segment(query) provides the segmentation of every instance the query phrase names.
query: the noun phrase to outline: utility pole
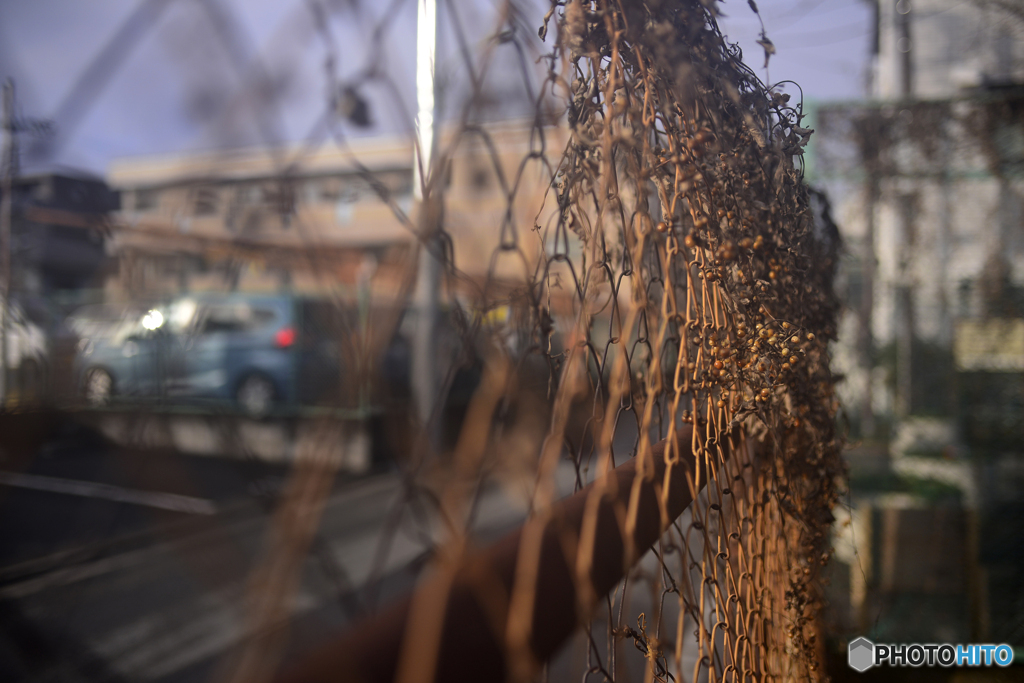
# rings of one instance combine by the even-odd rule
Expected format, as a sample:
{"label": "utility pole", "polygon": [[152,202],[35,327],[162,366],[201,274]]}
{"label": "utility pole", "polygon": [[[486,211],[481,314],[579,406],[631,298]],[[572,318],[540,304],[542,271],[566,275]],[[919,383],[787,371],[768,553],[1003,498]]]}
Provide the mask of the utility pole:
{"label": "utility pole", "polygon": [[420,234],[419,257],[414,302],[416,318],[416,329],[412,352],[412,374],[413,390],[421,423],[427,425],[433,412],[437,398],[437,346],[435,338],[440,286],[440,264],[432,252],[439,215],[437,209],[439,199],[433,180],[432,165],[435,148],[435,121],[437,114],[435,91],[435,69],[437,22],[437,0],[417,0],[416,92],[417,96],[416,143],[413,171],[413,191],[416,202]]}
{"label": "utility pole", "polygon": [[13,176],[15,172],[15,166],[14,83],[9,77],[4,83],[2,94],[2,120],[0,124],[3,136],[1,165],[2,179],[0,183],[0,257],[2,271],[2,279],[0,279],[0,409],[6,406],[8,393],[8,323],[10,307],[11,271],[11,223]]}

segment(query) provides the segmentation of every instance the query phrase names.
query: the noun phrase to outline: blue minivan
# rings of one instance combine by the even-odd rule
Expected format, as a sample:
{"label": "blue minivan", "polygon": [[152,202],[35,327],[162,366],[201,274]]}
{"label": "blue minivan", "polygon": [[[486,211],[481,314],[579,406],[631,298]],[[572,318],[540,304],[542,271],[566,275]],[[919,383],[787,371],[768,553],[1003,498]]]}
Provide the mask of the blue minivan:
{"label": "blue minivan", "polygon": [[[203,293],[182,296],[166,304],[153,307],[140,316],[126,318],[102,335],[82,337],[75,364],[84,400],[93,405],[102,405],[123,397],[154,398],[173,400],[230,402],[250,416],[261,417],[281,409],[303,405],[323,405],[347,408],[363,407],[367,398],[355,359],[366,355],[353,346],[366,338],[358,313],[325,298],[298,295],[220,294]],[[390,364],[403,361],[389,352],[381,360]],[[397,376],[407,376],[406,369],[398,369]],[[387,374],[394,377],[397,370],[393,366]]]}

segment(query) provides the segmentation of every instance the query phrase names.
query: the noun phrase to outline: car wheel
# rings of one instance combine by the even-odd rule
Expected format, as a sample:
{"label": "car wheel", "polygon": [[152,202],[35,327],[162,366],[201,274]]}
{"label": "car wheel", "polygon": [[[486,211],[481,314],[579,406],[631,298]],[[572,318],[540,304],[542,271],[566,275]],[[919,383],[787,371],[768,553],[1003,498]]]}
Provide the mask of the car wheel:
{"label": "car wheel", "polygon": [[250,417],[259,418],[265,417],[272,410],[275,394],[274,385],[268,378],[253,374],[246,377],[239,385],[235,395],[238,406]]}
{"label": "car wheel", "polygon": [[44,392],[44,378],[41,366],[35,360],[28,360],[24,362],[19,370],[20,380],[20,391],[23,402],[34,405],[42,400]]}
{"label": "car wheel", "polygon": [[92,368],[87,372],[84,384],[84,398],[89,405],[96,406],[101,406],[109,403],[114,393],[114,382],[112,377],[109,372],[101,368]]}

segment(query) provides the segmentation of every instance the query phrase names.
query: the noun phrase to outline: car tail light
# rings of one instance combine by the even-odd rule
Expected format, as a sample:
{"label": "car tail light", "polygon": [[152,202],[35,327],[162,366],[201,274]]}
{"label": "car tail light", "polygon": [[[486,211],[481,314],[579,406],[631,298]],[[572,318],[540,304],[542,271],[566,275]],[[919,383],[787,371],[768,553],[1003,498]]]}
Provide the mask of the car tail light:
{"label": "car tail light", "polygon": [[275,335],[275,343],[278,348],[288,348],[294,344],[296,336],[295,330],[289,326],[278,330]]}

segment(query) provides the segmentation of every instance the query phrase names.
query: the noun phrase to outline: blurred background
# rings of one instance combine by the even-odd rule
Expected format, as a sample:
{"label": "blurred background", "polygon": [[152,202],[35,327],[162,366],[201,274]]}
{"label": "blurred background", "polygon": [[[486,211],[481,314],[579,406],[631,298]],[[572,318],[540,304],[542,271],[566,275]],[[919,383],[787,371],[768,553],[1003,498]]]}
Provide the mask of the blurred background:
{"label": "blurred background", "polygon": [[[517,394],[503,419],[522,456],[503,462],[502,486],[484,495],[480,537],[494,538],[523,519],[544,427],[551,368],[530,353],[521,289],[529,263],[555,249],[530,233],[551,198],[543,174],[516,165],[538,146],[533,129],[542,124],[553,164],[567,140],[556,95],[537,92],[545,68],[539,36],[546,3],[441,2],[428,120],[417,69],[416,1],[119,0],[95,4],[43,0],[0,4],[0,73],[4,86],[0,460],[0,679],[205,681],[223,673],[253,611],[254,566],[282,501],[309,494],[292,475],[305,459],[330,461],[318,531],[305,539],[309,560],[300,589],[280,609],[293,621],[289,657],[409,586],[429,555],[431,525],[400,522],[393,514],[405,466],[428,452],[453,450],[494,339],[522,362]],[[801,103],[812,135],[804,157],[806,179],[825,196],[844,243],[837,287],[845,308],[833,353],[848,438],[849,491],[835,516],[827,618],[833,677],[846,680],[845,643],[860,634],[881,642],[1011,643],[1024,658],[1024,2],[1009,0],[763,0],[756,5],[719,1],[719,24],[760,78]],[[477,125],[490,132],[459,146],[434,173],[445,189],[444,221],[451,240],[419,244],[416,227],[424,214],[418,160]],[[555,300],[549,308],[556,348],[573,344],[566,304]],[[447,254],[459,277],[438,275],[431,252]],[[391,533],[397,540],[382,554],[375,540]]]}

